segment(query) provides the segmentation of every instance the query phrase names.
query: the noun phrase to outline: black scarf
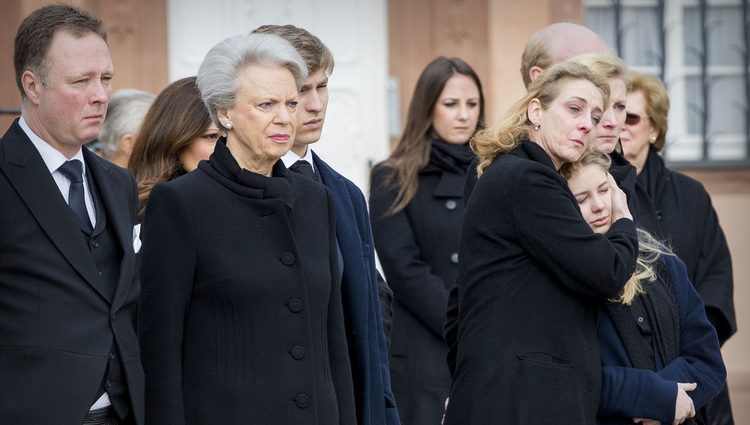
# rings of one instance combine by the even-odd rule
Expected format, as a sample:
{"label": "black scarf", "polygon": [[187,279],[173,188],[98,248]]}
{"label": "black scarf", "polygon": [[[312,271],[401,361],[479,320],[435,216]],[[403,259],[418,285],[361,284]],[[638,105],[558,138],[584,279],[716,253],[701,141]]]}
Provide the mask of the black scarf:
{"label": "black scarf", "polygon": [[679,355],[680,340],[680,320],[671,277],[666,271],[662,264],[658,263],[656,267],[657,278],[656,282],[648,282],[644,285],[645,293],[636,297],[630,306],[612,302],[606,302],[606,309],[616,328],[631,361],[635,368],[657,371],[656,355],[661,361],[662,365],[666,365]]}
{"label": "black scarf", "polygon": [[431,148],[429,161],[429,165],[443,171],[461,175],[465,175],[470,164],[475,157],[468,144],[452,144],[439,139],[433,139],[431,143]]}

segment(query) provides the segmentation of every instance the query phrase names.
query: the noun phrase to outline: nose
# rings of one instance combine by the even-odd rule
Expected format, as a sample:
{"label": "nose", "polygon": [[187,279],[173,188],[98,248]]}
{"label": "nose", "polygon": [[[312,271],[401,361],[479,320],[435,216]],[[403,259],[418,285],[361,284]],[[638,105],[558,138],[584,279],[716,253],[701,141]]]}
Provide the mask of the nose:
{"label": "nose", "polygon": [[614,114],[614,108],[609,108],[602,116],[601,120],[599,124],[601,127],[610,129],[615,128],[616,122]]}
{"label": "nose", "polygon": [[319,95],[316,90],[311,90],[309,94],[308,93],[309,98],[305,105],[306,111],[311,112],[318,112],[322,111],[323,107],[323,103],[321,100]]}
{"label": "nose", "polygon": [[595,126],[593,122],[593,120],[590,115],[583,114],[584,116],[580,119],[579,124],[579,129],[585,134],[589,133]]}
{"label": "nose", "polygon": [[274,123],[283,125],[291,123],[293,119],[296,120],[296,112],[290,110],[286,105],[282,105],[281,107],[277,108],[277,112],[274,117]]}
{"label": "nose", "polygon": [[597,194],[592,196],[592,202],[592,207],[591,205],[592,212],[597,213],[603,210],[605,206],[604,199],[603,201],[602,197]]}
{"label": "nose", "polygon": [[111,86],[107,83],[105,83],[98,79],[95,79],[91,86],[91,103],[106,103],[108,100],[111,93]]}
{"label": "nose", "polygon": [[459,108],[457,118],[462,121],[468,120],[469,116],[469,109],[467,105],[461,105]]}

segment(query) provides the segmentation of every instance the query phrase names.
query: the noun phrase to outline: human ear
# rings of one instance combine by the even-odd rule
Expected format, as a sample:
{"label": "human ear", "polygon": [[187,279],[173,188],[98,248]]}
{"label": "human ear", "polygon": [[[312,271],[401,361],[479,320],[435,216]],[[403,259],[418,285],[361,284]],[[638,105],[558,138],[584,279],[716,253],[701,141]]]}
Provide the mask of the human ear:
{"label": "human ear", "polygon": [[39,90],[42,84],[38,76],[31,71],[27,70],[22,73],[21,80],[22,87],[26,96],[33,104],[38,105],[40,101],[39,96],[40,98]]}

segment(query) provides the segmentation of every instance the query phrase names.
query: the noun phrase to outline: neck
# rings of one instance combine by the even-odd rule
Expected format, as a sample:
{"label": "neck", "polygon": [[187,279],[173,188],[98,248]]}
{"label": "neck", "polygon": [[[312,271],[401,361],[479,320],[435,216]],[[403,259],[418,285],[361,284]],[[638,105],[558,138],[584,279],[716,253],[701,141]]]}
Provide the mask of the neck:
{"label": "neck", "polygon": [[68,159],[70,159],[78,153],[81,149],[81,145],[78,144],[68,145],[61,143],[54,138],[45,128],[40,122],[36,114],[30,112],[26,106],[22,106],[22,115],[26,123],[33,133],[39,137],[43,141],[64,155]]}
{"label": "neck", "polygon": [[636,157],[625,157],[636,169],[636,175],[640,174],[644,167],[647,160],[650,148],[646,148]]}
{"label": "neck", "polygon": [[245,150],[238,146],[239,144],[234,142],[229,136],[227,139],[227,147],[234,158],[240,167],[249,171],[269,177],[271,176],[273,166],[277,159],[259,158],[255,157],[252,153]]}
{"label": "neck", "polygon": [[305,157],[307,153],[308,145],[301,145],[293,144],[293,145],[290,150],[295,154],[301,158]]}
{"label": "neck", "polygon": [[531,132],[528,136],[529,140],[530,141],[540,146],[548,156],[553,164],[554,167],[556,171],[559,171],[563,163],[559,163],[550,153],[544,144],[538,142],[532,138]]}

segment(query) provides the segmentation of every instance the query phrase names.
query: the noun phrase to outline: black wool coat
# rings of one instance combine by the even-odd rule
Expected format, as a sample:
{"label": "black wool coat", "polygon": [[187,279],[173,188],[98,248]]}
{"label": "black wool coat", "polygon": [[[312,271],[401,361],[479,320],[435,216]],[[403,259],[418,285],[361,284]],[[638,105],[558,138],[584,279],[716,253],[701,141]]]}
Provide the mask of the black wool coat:
{"label": "black wool coat", "polygon": [[322,185],[288,172],[280,161],[275,164],[271,178],[240,169],[222,140],[209,160],[201,163],[196,171],[158,186],[152,191],[145,216],[142,266],[141,339],[146,385],[146,422],[151,424],[190,425],[256,424],[301,425],[356,424],[356,420],[337,266],[334,211],[330,196]]}
{"label": "black wool coat", "polygon": [[736,319],[733,298],[733,278],[731,258],[727,243],[709,195],[699,182],[685,175],[667,168],[655,149],[651,149],[644,167],[637,179],[636,191],[638,198],[638,224],[671,247],[674,252],[687,266],[689,278],[705,303],[708,318],[716,328],[721,344],[736,332]]}
{"label": "black wool coat", "polygon": [[433,423],[439,423],[450,383],[450,376],[445,360],[447,346],[442,336],[448,292],[455,284],[458,271],[458,250],[459,234],[464,211],[463,190],[465,175],[449,172],[430,164],[418,173],[418,192],[404,209],[394,214],[387,213],[396,197],[398,188],[385,186],[385,179],[390,170],[381,165],[374,170],[371,181],[370,208],[375,244],[385,277],[393,291],[393,323],[391,333],[390,357],[392,384],[402,422],[406,425]]}
{"label": "black wool coat", "polygon": [[547,424],[594,424],[600,394],[601,368],[596,336],[595,313],[599,302],[617,295],[633,272],[637,253],[637,241],[634,222],[626,219],[617,220],[605,235],[594,234],[583,218],[565,179],[556,171],[548,155],[535,143],[525,140],[512,151],[497,158],[480,177],[468,202],[460,241],[459,294],[456,364],[445,424],[480,425],[502,423],[538,425]]}

